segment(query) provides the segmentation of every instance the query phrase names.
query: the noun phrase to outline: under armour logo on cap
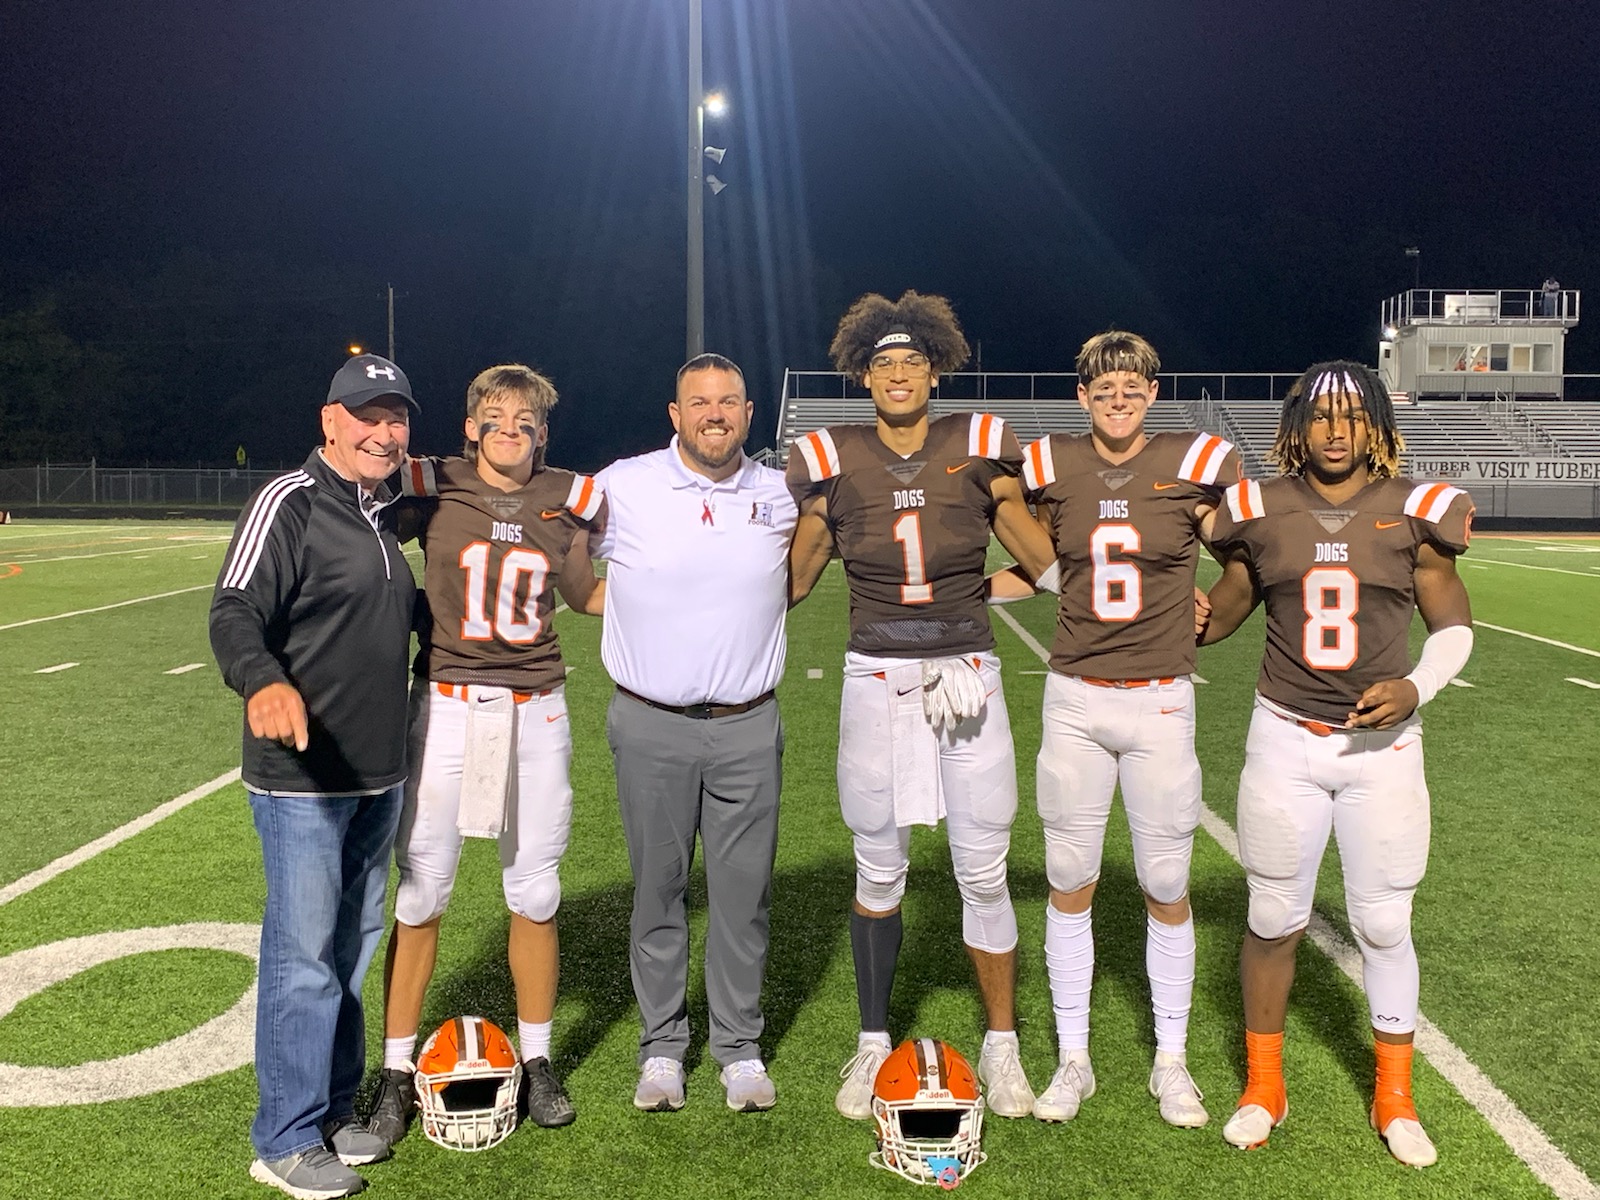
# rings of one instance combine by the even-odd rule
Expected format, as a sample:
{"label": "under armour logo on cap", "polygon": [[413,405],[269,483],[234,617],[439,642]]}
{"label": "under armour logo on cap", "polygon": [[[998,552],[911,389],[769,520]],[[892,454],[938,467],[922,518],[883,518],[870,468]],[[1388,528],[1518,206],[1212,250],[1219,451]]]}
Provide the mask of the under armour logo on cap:
{"label": "under armour logo on cap", "polygon": [[420,410],[413,396],[408,379],[402,370],[388,359],[372,354],[362,354],[350,358],[333,377],[326,404],[340,403],[352,410],[379,399],[396,398],[406,401],[412,408]]}

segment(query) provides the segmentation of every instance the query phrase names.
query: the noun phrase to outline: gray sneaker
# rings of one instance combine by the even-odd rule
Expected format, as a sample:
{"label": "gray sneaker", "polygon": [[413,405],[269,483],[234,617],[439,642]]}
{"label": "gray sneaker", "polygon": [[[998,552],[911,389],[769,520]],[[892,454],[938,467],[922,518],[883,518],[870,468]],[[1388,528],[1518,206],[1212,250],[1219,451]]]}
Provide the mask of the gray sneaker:
{"label": "gray sneaker", "polygon": [[334,1154],[324,1146],[314,1146],[305,1151],[273,1160],[256,1159],[251,1163],[250,1174],[255,1181],[274,1187],[298,1200],[329,1200],[356,1195],[366,1188],[366,1181],[358,1174],[340,1162]]}
{"label": "gray sneaker", "polygon": [[347,1166],[365,1165],[387,1159],[390,1155],[390,1143],[373,1133],[352,1115],[326,1124],[321,1129],[329,1149]]}
{"label": "gray sneaker", "polygon": [[646,1111],[676,1111],[684,1106],[685,1100],[683,1067],[677,1060],[665,1057],[651,1057],[644,1063],[633,1100],[635,1108]]}
{"label": "gray sneaker", "polygon": [[776,1103],[775,1087],[759,1058],[732,1062],[721,1070],[720,1079],[726,1090],[726,1103],[731,1110],[743,1112],[756,1112],[771,1109]]}

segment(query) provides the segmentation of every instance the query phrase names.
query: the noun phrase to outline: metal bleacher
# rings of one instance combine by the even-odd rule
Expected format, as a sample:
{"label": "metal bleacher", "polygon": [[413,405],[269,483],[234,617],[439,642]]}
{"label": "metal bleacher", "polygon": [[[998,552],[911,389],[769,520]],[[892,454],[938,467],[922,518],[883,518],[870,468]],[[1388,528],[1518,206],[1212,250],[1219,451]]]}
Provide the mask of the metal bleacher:
{"label": "metal bleacher", "polygon": [[1592,402],[1540,401],[1518,399],[1515,406],[1550,438],[1558,450],[1575,457],[1600,457],[1600,404]]}

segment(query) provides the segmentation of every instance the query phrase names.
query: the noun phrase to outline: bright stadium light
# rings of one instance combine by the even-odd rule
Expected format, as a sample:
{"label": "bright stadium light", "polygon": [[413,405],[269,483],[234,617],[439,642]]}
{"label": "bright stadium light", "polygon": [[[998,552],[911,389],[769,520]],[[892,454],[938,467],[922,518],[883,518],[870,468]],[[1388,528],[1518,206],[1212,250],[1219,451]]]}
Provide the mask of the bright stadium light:
{"label": "bright stadium light", "polygon": [[704,102],[705,113],[714,118],[719,118],[727,114],[728,104],[725,94],[719,91],[715,91],[706,95]]}
{"label": "bright stadium light", "polygon": [[364,348],[359,344],[353,342],[347,346],[348,353],[352,356],[356,356],[364,353]]}

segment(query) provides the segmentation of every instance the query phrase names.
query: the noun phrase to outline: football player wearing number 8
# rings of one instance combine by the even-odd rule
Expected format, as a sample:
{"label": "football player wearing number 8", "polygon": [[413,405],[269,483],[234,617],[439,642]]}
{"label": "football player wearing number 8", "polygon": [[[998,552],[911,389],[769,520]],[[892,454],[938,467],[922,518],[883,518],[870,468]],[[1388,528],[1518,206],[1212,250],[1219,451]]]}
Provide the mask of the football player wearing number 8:
{"label": "football player wearing number 8", "polygon": [[[1070,1121],[1097,1086],[1088,1051],[1094,951],[1091,915],[1113,795],[1120,782],[1147,919],[1146,957],[1157,1050],[1149,1084],[1164,1120],[1177,1127],[1200,1127],[1209,1119],[1186,1065],[1186,1041],[1195,970],[1195,934],[1187,893],[1191,853],[1201,802],[1201,771],[1194,747],[1195,579],[1204,521],[1214,512],[1224,488],[1240,478],[1239,456],[1229,442],[1209,433],[1144,432],[1145,414],[1157,397],[1159,360],[1151,344],[1136,334],[1113,330],[1089,338],[1077,355],[1078,400],[1091,419],[1088,434],[1050,434],[1025,450],[1023,486],[1058,554],[1062,583],[1057,626],[1044,691],[1042,741],[1037,763],[1037,804],[1044,828],[1049,895],[1045,950],[1059,1045],[1059,1068],[1033,1108],[1042,1121]],[[1015,581],[1003,574],[993,582],[997,601]]]}
{"label": "football player wearing number 8", "polygon": [[1034,1099],[1019,1058],[1013,1007],[1017,925],[1007,884],[1007,859],[1016,803],[1014,749],[984,597],[984,567],[991,529],[1034,580],[1051,567],[1054,554],[1021,498],[1019,442],[1002,420],[986,414],[957,413],[929,421],[929,397],[940,376],[965,362],[969,349],[946,299],[906,292],[897,303],[875,294],[860,298],[842,318],[830,351],[837,368],[872,391],[876,425],[838,425],[802,436],[791,449],[787,477],[802,511],[791,558],[794,598],[807,594],[835,549],[844,562],[851,610],[836,774],[844,820],[854,836],[857,882],[850,924],[861,1024],[856,1055],[846,1064],[836,1105],[847,1117],[870,1119],[873,1078],[891,1050],[887,1015],[902,933],[900,906],[908,871],[910,827],[945,820],[963,911],[963,939],[974,964],[989,1029],[978,1064],[991,1112],[1012,1118],[1029,1114]]}
{"label": "football player wearing number 8", "polygon": [[[1211,590],[1212,611],[1205,643],[1231,634],[1259,602],[1266,606],[1266,643],[1236,808],[1240,853],[1248,877],[1250,913],[1240,959],[1249,1079],[1224,1138],[1241,1149],[1262,1145],[1289,1109],[1282,1067],[1283,1032],[1297,946],[1309,921],[1318,869],[1331,830],[1338,841],[1349,921],[1360,952],[1375,1041],[1376,1087],[1368,1118],[1397,1160],[1420,1168],[1436,1162],[1436,1150],[1420,1125],[1411,1092],[1412,1043],[1418,1010],[1419,969],[1410,931],[1412,900],[1428,859],[1430,820],[1418,711],[1465,665],[1473,642],[1469,599],[1454,562],[1469,543],[1472,502],[1460,488],[1399,478],[1401,442],[1388,393],[1369,368],[1337,360],[1311,367],[1286,395],[1273,454],[1283,477],[1231,487],[1215,517],[1214,546],[1226,559],[1223,577]],[[1415,608],[1429,629],[1419,662],[1409,669],[1408,635]]]}
{"label": "football player wearing number 8", "polygon": [[602,494],[590,478],[544,466],[548,413],[558,399],[550,381],[523,365],[501,365],[481,372],[467,389],[466,457],[410,460],[402,475],[425,554],[424,587],[430,619],[420,622],[419,678],[413,696],[409,779],[394,851],[400,879],[385,972],[384,1067],[369,1127],[392,1145],[404,1135],[413,1105],[413,1062],[420,1016],[465,836],[496,837],[499,843],[504,899],[511,913],[507,953],[516,991],[518,1036],[529,1117],[540,1126],[562,1126],[574,1118],[574,1109],[550,1066],[551,1025],[558,979],[558,867],[569,835],[572,795],[568,774],[571,740],[563,686],[565,670],[552,620],[556,587],[573,610],[599,613],[603,600],[586,546],[589,529],[602,510]]}

